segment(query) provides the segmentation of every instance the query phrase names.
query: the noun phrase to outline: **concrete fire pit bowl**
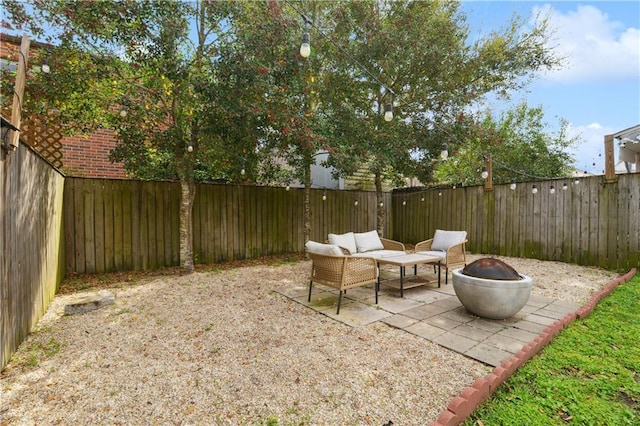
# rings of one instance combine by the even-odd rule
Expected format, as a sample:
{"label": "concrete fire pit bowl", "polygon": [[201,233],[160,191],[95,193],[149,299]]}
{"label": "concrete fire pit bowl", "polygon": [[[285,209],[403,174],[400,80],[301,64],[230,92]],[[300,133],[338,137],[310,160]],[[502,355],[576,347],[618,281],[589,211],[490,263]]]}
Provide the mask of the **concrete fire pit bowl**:
{"label": "concrete fire pit bowl", "polygon": [[[465,308],[472,313],[481,317],[491,319],[503,319],[511,317],[523,308],[530,296],[533,282],[530,277],[517,273],[514,269],[499,260],[485,258],[487,259],[479,259],[463,268],[456,269],[452,271],[454,291]],[[497,279],[485,277],[493,275],[501,277]],[[477,273],[484,276],[473,276],[468,273]],[[490,265],[484,269],[483,265]]]}

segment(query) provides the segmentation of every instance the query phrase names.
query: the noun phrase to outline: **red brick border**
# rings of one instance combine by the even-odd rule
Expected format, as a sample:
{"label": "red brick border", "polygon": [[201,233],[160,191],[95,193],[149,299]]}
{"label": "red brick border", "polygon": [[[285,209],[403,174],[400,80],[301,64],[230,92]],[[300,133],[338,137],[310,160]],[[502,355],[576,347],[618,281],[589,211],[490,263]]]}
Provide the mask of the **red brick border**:
{"label": "red brick border", "polygon": [[558,334],[573,321],[584,318],[590,314],[601,299],[609,295],[617,286],[630,280],[637,272],[636,267],[608,283],[603,289],[595,293],[584,306],[574,313],[570,313],[546,328],[542,333],[509,359],[504,361],[490,373],[485,376],[474,381],[472,386],[464,388],[460,395],[452,398],[446,408],[440,415],[436,421],[429,426],[455,426],[460,424],[470,416],[506,379],[550,342]]}

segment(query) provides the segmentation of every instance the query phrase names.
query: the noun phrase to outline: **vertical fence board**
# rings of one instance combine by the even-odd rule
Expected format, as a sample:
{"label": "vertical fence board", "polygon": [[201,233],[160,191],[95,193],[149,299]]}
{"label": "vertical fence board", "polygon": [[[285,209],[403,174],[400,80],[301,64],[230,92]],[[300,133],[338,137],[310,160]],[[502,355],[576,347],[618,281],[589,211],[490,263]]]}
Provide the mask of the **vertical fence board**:
{"label": "vertical fence board", "polygon": [[120,271],[124,269],[124,235],[123,231],[124,219],[130,216],[123,216],[123,208],[124,204],[123,199],[123,191],[122,193],[123,182],[115,181],[111,181],[112,198],[113,220],[113,271]]}
{"label": "vertical fence board", "polygon": [[640,179],[633,179],[633,176],[625,176],[622,180],[624,187],[629,188],[629,207],[625,213],[628,223],[628,250],[629,250],[627,259],[630,261],[623,267],[630,268],[635,267],[640,268]]}
{"label": "vertical fence board", "polygon": [[105,215],[103,193],[104,181],[93,181],[93,220],[94,244],[93,254],[95,265],[95,271],[101,271],[105,270]]}
{"label": "vertical fence board", "polygon": [[115,225],[113,193],[113,183],[110,181],[105,181],[103,187],[104,228],[104,270],[112,273],[115,269]]}
{"label": "vertical fence board", "polygon": [[[63,204],[64,208],[64,223],[66,262],[66,271],[76,271],[76,254],[75,237],[76,233],[74,220],[76,202],[68,202]],[[63,200],[74,200],[76,187],[70,183],[72,179],[68,178],[64,182],[64,193]]]}
{"label": "vertical fence board", "polygon": [[130,270],[135,269],[134,255],[133,250],[133,231],[134,225],[133,220],[132,197],[133,185],[129,182],[122,182],[121,190],[122,192],[122,198],[123,232],[123,241],[122,252],[123,266],[124,270]]}

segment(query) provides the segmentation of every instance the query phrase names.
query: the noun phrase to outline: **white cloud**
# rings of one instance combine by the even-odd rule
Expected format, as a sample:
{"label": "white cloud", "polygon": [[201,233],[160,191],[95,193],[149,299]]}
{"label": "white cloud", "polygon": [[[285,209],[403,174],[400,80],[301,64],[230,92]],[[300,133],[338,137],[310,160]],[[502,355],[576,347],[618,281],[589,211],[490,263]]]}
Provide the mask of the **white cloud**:
{"label": "white cloud", "polygon": [[[578,5],[576,9],[563,14],[547,4],[542,7],[534,7],[533,15],[548,16],[551,27],[555,30],[555,37],[550,39],[549,44],[559,55],[566,58],[564,68],[546,73],[545,77],[550,80],[575,82],[598,81],[609,79],[640,78],[640,28],[626,27],[620,22],[612,21],[607,14],[597,7]],[[606,8],[606,3],[601,3],[602,8]]]}

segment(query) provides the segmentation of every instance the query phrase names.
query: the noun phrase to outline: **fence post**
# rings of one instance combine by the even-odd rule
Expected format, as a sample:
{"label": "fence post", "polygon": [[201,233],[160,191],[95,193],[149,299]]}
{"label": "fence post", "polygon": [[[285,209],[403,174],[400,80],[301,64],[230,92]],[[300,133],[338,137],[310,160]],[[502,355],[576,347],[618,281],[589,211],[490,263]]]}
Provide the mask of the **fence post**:
{"label": "fence post", "polygon": [[605,176],[604,183],[612,183],[616,182],[615,168],[614,163],[614,152],[613,135],[605,135],[604,139],[605,151]]}

